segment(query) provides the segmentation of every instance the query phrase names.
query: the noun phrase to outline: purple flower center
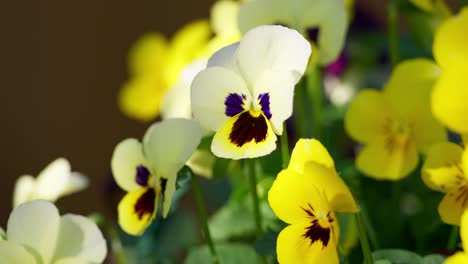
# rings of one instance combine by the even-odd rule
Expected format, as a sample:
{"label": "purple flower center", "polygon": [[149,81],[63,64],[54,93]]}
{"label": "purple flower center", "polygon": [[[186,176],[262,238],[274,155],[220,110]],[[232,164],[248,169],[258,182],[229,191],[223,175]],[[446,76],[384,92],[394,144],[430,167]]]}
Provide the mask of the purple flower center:
{"label": "purple flower center", "polygon": [[235,93],[231,93],[226,97],[225,102],[225,106],[226,106],[225,110],[225,114],[230,117],[232,117],[244,111],[243,104],[244,100],[246,99],[246,95],[240,95]]}
{"label": "purple flower center", "polygon": [[269,120],[272,116],[270,109],[270,97],[268,93],[263,93],[258,96],[258,99],[260,103],[262,111]]}
{"label": "purple flower center", "polygon": [[232,130],[229,136],[229,140],[234,144],[239,147],[241,147],[245,144],[255,140],[256,143],[259,143],[265,140],[267,135],[268,130],[268,126],[267,121],[263,115],[260,115],[256,117],[252,116],[249,112],[243,112],[238,118],[233,125]]}
{"label": "purple flower center", "polygon": [[142,186],[147,186],[150,175],[150,171],[144,166],[143,165],[139,165],[136,169],[136,177],[135,179],[137,183],[138,184]]}

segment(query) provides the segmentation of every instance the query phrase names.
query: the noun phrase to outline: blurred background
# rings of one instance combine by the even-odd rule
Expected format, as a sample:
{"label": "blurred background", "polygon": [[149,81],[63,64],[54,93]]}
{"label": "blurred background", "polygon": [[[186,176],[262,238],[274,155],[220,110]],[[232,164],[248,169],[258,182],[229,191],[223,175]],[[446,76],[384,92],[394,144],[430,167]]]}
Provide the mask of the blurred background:
{"label": "blurred background", "polygon": [[[0,8],[0,74],[1,78],[0,115],[1,124],[0,135],[0,167],[1,171],[0,200],[0,226],[5,227],[12,205],[12,192],[16,178],[23,174],[37,175],[48,163],[61,156],[70,160],[73,169],[87,175],[91,181],[90,187],[84,192],[65,197],[58,202],[63,211],[84,214],[100,211],[113,212],[106,205],[105,191],[110,181],[110,160],[115,144],[127,137],[141,138],[147,125],[131,120],[120,113],[116,101],[117,93],[123,81],[127,79],[127,52],[135,40],[144,33],[150,31],[161,31],[169,36],[183,25],[195,19],[208,17],[213,0],[185,1],[171,1],[141,0],[137,1],[43,0],[39,1],[3,1]],[[362,27],[385,31],[386,13],[386,0],[358,0],[356,4],[355,22]]]}

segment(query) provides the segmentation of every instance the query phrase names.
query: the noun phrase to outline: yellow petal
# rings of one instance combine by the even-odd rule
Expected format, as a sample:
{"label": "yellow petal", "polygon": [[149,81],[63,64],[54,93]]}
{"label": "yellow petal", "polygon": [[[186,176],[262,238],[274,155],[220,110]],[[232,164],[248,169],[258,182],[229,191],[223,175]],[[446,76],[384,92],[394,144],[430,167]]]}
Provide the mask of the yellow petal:
{"label": "yellow petal", "polygon": [[465,61],[443,71],[440,78],[434,88],[432,95],[432,112],[437,119],[449,128],[462,134],[468,134],[468,109],[465,104],[468,100],[468,77],[468,69],[466,66],[466,59]]}
{"label": "yellow petal", "polygon": [[442,221],[448,224],[455,225],[460,225],[461,217],[463,213],[468,207],[468,185],[463,185],[453,188],[447,193],[439,205],[438,209],[440,217],[441,217]]}
{"label": "yellow petal", "polygon": [[306,163],[304,175],[308,180],[308,184],[314,185],[319,190],[324,192],[328,200],[333,211],[338,212],[345,212],[354,213],[359,211],[358,207],[354,198],[349,189],[344,182],[336,173],[334,168],[327,168],[320,164],[313,162]]}
{"label": "yellow petal", "polygon": [[461,161],[462,169],[465,173],[465,177],[468,178],[467,176],[468,170],[468,149],[465,144],[465,150],[463,151]]}
{"label": "yellow petal", "polygon": [[296,264],[300,263],[309,264],[321,263],[334,264],[338,264],[339,262],[336,246],[336,242],[338,238],[338,235],[334,236],[330,233],[330,239],[326,246],[319,242],[311,243],[310,239],[304,237],[308,223],[303,223],[301,224],[296,224],[288,226],[280,232],[277,242],[277,256],[279,264]]}
{"label": "yellow petal", "polygon": [[147,33],[138,39],[135,43],[131,49],[129,53],[129,67],[130,73],[133,77],[140,76],[149,76],[157,74],[161,72],[165,66],[167,59],[168,40],[160,33]]}
{"label": "yellow petal", "polygon": [[351,103],[345,118],[345,128],[348,134],[355,140],[362,143],[366,143],[371,141],[377,137],[386,133],[389,122],[394,121],[394,115],[390,109],[391,108],[387,100],[382,93],[375,90],[366,89],[361,91]]}
{"label": "yellow petal", "polygon": [[[466,209],[462,215],[461,222],[460,234],[463,245],[464,250],[467,251],[468,251],[468,212]],[[466,263],[468,263],[467,261]]]}
{"label": "yellow petal", "polygon": [[276,149],[276,142],[277,138],[272,128],[268,119],[262,114],[254,118],[250,112],[242,112],[233,117],[228,119],[216,133],[214,136],[211,147],[213,154],[219,157],[234,159],[253,158],[267,155]]}
{"label": "yellow petal", "polygon": [[358,155],[356,160],[357,168],[362,172],[368,176],[383,180],[398,180],[406,176],[414,170],[418,164],[419,158],[416,146],[413,142],[409,140],[407,136],[401,135],[391,135],[389,136],[382,136],[375,139],[363,148],[361,152]]}
{"label": "yellow petal", "polygon": [[146,122],[156,118],[160,114],[162,101],[167,91],[168,86],[165,83],[161,78],[159,74],[156,73],[152,75],[134,78],[124,84],[119,92],[118,99],[119,106],[122,112],[129,117],[135,119]]}
{"label": "yellow petal", "polygon": [[439,27],[435,35],[433,47],[434,56],[439,65],[445,70],[446,68],[451,67],[455,64],[465,63],[468,59],[468,51],[465,44],[468,43],[468,27],[466,26],[468,23],[468,8],[464,8],[459,15],[453,16],[442,23]]}
{"label": "yellow petal", "polygon": [[451,256],[445,260],[444,264],[464,264],[468,263],[468,256],[466,253],[462,252],[459,252]]}
{"label": "yellow petal", "polygon": [[211,9],[211,25],[215,33],[221,35],[236,35],[240,36],[240,33],[238,29],[237,22],[237,18],[239,10],[239,3],[235,1],[225,0],[216,2]]}
{"label": "yellow petal", "polygon": [[134,191],[127,193],[118,205],[118,212],[119,224],[123,230],[129,234],[137,236],[138,235],[142,235],[147,227],[149,226],[156,215],[158,203],[159,195],[155,189],[149,188],[141,188]]}
{"label": "yellow petal", "polygon": [[268,193],[268,200],[271,207],[275,214],[283,221],[290,224],[303,222],[308,219],[304,210],[310,206],[314,207],[314,211],[318,212],[322,211],[326,213],[330,211],[330,207],[326,198],[320,190],[310,183],[310,177],[306,177],[304,174],[300,174],[293,170],[285,169],[279,173]]}
{"label": "yellow petal", "polygon": [[308,162],[314,162],[334,170],[334,162],[332,158],[326,149],[318,140],[314,139],[299,139],[294,148],[292,152],[290,162],[288,168],[295,170],[300,173],[303,173],[305,164]]}
{"label": "yellow petal", "polygon": [[433,190],[445,192],[451,189],[460,183],[460,181],[465,179],[463,171],[461,167],[462,148],[454,143],[441,143],[433,146],[429,151],[422,169],[422,179],[427,186]]}

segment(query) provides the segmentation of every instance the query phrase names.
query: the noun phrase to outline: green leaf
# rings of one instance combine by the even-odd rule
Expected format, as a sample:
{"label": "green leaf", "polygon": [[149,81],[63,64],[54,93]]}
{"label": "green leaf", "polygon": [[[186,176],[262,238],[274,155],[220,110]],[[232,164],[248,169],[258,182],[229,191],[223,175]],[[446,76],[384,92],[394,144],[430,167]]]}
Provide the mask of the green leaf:
{"label": "green leaf", "polygon": [[[220,264],[236,264],[240,263],[245,264],[258,264],[258,258],[254,250],[251,246],[245,244],[235,243],[227,243],[225,244],[217,244],[216,247],[217,253],[220,259]],[[205,245],[203,246],[191,249],[184,263],[187,264],[213,263],[211,255],[208,247],[209,246]]]}
{"label": "green leaf", "polygon": [[373,257],[375,261],[382,260],[388,260],[393,264],[422,264],[423,258],[417,254],[410,251],[403,250],[399,249],[388,249],[384,250],[379,250],[372,253]]}
{"label": "green leaf", "polygon": [[381,259],[383,260],[378,260],[373,263],[375,264],[392,264],[392,262],[386,259]]}
{"label": "green leaf", "polygon": [[445,261],[446,257],[441,255],[433,254],[432,255],[428,255],[424,257],[422,263],[425,264],[441,264]]}
{"label": "green leaf", "polygon": [[279,232],[270,230],[262,234],[262,235],[255,243],[255,249],[257,253],[258,254],[264,256],[274,256],[276,259],[276,243]]}

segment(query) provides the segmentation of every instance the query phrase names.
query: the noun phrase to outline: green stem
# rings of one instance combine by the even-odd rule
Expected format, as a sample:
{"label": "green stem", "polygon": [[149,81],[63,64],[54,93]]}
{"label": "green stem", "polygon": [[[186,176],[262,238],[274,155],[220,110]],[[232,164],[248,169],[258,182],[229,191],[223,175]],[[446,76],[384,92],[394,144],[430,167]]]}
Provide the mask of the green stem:
{"label": "green stem", "polygon": [[282,162],[282,168],[284,169],[288,167],[290,156],[289,151],[288,138],[287,127],[285,122],[283,129],[283,131],[281,137],[281,144]]}
{"label": "green stem", "polygon": [[257,184],[256,165],[256,161],[257,160],[253,159],[248,162],[249,170],[250,186],[253,204],[255,221],[257,238],[261,236],[262,232],[262,219],[260,210],[260,206],[259,199],[257,191]]}
{"label": "green stem", "polygon": [[447,248],[449,251],[453,251],[456,249],[459,236],[459,227],[457,226],[453,226],[453,227],[450,234],[448,242]]}
{"label": "green stem", "polygon": [[390,0],[389,6],[388,9],[388,27],[390,54],[390,59],[392,67],[393,68],[397,65],[400,59],[399,43],[398,26],[399,28],[398,17],[399,17],[398,12],[398,5],[397,0]]}
{"label": "green stem", "polygon": [[193,175],[192,176],[192,184],[198,209],[200,218],[201,218],[202,223],[205,237],[208,243],[208,244],[212,258],[214,264],[218,264],[220,263],[219,258],[217,254],[215,246],[209,230],[207,213],[206,211],[205,204],[201,189],[200,184],[197,177]]}
{"label": "green stem", "polygon": [[372,264],[374,263],[369,243],[366,232],[366,230],[365,226],[361,212],[355,214],[358,227],[359,234],[361,243],[361,246],[364,258],[364,263],[367,264]]}
{"label": "green stem", "polygon": [[302,79],[298,84],[296,88],[296,93],[294,97],[294,109],[295,107],[294,113],[296,129],[296,136],[299,138],[304,137],[306,134],[307,129],[305,125],[305,115],[306,111],[307,111],[305,102],[306,96],[306,83],[305,79]]}
{"label": "green stem", "polygon": [[312,68],[307,76],[307,87],[309,91],[310,98],[313,109],[313,122],[314,126],[313,127],[314,130],[313,137],[321,141],[323,140],[323,105],[324,107],[323,90],[321,76],[321,70],[317,67]]}
{"label": "green stem", "polygon": [[116,258],[116,262],[119,264],[126,264],[128,263],[126,257],[125,252],[120,239],[117,231],[115,227],[111,222],[107,226],[107,230],[110,238],[110,242],[111,250]]}
{"label": "green stem", "polygon": [[367,210],[364,206],[361,205],[360,212],[362,219],[363,222],[367,232],[367,234],[369,241],[374,249],[376,250],[380,248],[379,241],[378,243],[377,235],[370,220],[368,215]]}

